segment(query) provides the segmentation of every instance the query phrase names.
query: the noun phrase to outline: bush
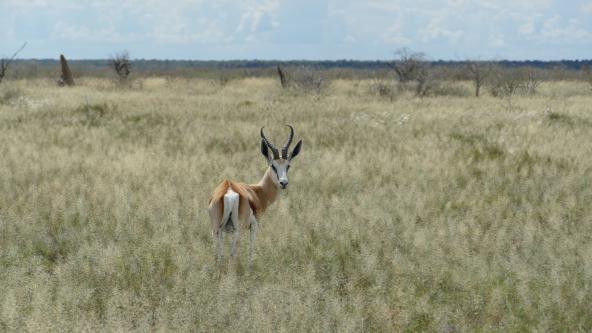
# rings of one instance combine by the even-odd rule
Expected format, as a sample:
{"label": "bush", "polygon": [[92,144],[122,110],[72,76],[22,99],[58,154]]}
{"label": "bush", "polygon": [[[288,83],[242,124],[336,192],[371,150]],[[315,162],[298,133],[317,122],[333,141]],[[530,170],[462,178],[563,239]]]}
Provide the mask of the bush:
{"label": "bush", "polygon": [[380,80],[376,80],[370,84],[369,89],[370,94],[389,99],[392,101],[397,93],[395,84],[392,82],[387,82]]}
{"label": "bush", "polygon": [[471,91],[466,87],[460,84],[456,84],[451,81],[441,81],[435,83],[431,88],[428,93],[431,96],[444,96],[463,97],[467,97],[471,96]]}
{"label": "bush", "polygon": [[327,84],[322,75],[320,71],[305,66],[301,66],[296,69],[289,72],[286,76],[287,87],[309,93],[320,93],[324,91],[327,86]]}
{"label": "bush", "polygon": [[95,127],[101,125],[103,120],[117,109],[117,105],[110,105],[106,103],[98,104],[90,104],[86,103],[81,105],[76,109],[76,113],[80,115],[80,122],[84,125],[88,127]]}
{"label": "bush", "polygon": [[592,69],[590,65],[583,65],[581,71],[581,75],[584,81],[588,82],[590,85],[591,90],[592,88]]}
{"label": "bush", "polygon": [[498,68],[493,71],[490,90],[492,95],[496,97],[506,97],[518,94],[529,95],[534,95],[537,93],[537,89],[541,81],[539,72],[531,68],[520,68],[506,69]]}
{"label": "bush", "polygon": [[401,85],[406,90],[414,89],[417,96],[426,96],[436,83],[435,82],[434,77],[430,71],[430,65],[423,53],[413,52],[405,48],[402,48],[394,54],[398,57],[391,62],[390,66],[396,74],[396,77]]}
{"label": "bush", "polygon": [[473,83],[475,91],[475,97],[479,97],[481,88],[484,84],[490,75],[493,67],[491,62],[483,61],[467,61],[465,64],[465,68],[466,74],[470,79]]}
{"label": "bush", "polygon": [[422,84],[415,82],[400,83],[377,80],[369,85],[369,91],[370,94],[383,98],[387,98],[392,101],[399,95],[407,93],[422,97],[439,96],[467,97],[471,95],[471,93],[467,87],[461,84],[450,81],[446,81],[428,80],[429,84]]}
{"label": "bush", "polygon": [[131,72],[131,65],[129,59],[129,54],[126,50],[122,52],[117,54],[110,59],[111,66],[115,72],[118,78],[119,84],[124,84],[128,83],[128,79]]}
{"label": "bush", "polygon": [[23,95],[21,90],[17,88],[7,88],[5,89],[1,89],[0,92],[0,105],[5,105],[17,100],[23,96],[21,95]]}

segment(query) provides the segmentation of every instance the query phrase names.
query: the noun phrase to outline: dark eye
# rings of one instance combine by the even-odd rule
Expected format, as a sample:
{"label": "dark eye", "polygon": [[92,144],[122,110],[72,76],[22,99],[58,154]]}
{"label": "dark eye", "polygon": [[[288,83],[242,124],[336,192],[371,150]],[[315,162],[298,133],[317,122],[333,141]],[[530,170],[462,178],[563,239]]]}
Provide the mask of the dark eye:
{"label": "dark eye", "polygon": [[272,164],[272,168],[273,170],[277,175],[277,170],[275,166]]}
{"label": "dark eye", "polygon": [[290,168],[290,165],[288,165],[286,170],[287,172]]}

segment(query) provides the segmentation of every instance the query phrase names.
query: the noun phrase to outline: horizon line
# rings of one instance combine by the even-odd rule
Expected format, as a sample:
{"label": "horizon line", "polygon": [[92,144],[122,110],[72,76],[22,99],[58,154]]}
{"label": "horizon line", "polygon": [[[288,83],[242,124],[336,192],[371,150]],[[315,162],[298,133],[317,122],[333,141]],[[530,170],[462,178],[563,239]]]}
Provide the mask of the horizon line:
{"label": "horizon line", "polygon": [[[130,58],[130,61],[160,61],[215,62],[276,62],[280,63],[285,62],[390,62],[396,60],[396,58],[390,59],[349,59],[345,58],[337,59],[266,59],[255,58],[235,59],[198,59],[176,58]],[[458,63],[470,61],[485,62],[543,62],[547,63],[558,62],[592,62],[592,58],[583,58],[561,59],[544,60],[535,58],[531,59],[474,59],[469,58],[465,59],[426,59],[427,62],[447,62]],[[63,55],[70,61],[108,61],[113,58],[70,58]],[[59,61],[59,56],[55,58],[49,58],[45,57],[41,58],[15,58],[14,61],[25,61],[46,60]]]}

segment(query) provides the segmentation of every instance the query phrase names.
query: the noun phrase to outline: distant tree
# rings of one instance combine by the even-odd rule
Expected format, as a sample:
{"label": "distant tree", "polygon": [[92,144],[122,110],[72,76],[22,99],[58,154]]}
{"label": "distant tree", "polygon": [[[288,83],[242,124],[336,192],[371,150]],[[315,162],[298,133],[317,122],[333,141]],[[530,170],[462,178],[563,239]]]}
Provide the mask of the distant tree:
{"label": "distant tree", "polygon": [[493,71],[492,69],[491,92],[492,95],[498,97],[505,97],[514,95],[520,93],[527,95],[532,95],[536,94],[536,90],[540,84],[541,80],[541,75],[536,69],[531,67],[513,68],[502,68],[497,65]]}
{"label": "distant tree", "polygon": [[426,76],[429,63],[426,61],[425,54],[420,52],[414,52],[406,48],[403,48],[395,52],[396,58],[388,64],[396,74],[398,81],[402,83],[405,83],[418,80]]}
{"label": "distant tree", "polygon": [[0,61],[0,83],[2,82],[10,65],[12,62],[21,51],[26,47],[27,43],[26,42],[16,51],[15,51],[11,58],[1,58]]}
{"label": "distant tree", "polygon": [[530,95],[535,95],[539,86],[541,82],[541,76],[540,70],[536,68],[531,67],[529,68],[525,68],[521,70],[523,71],[522,75],[524,78],[523,90],[525,94]]}
{"label": "distant tree", "polygon": [[479,97],[481,88],[484,84],[487,79],[490,75],[492,71],[493,67],[492,63],[487,61],[474,61],[470,60],[466,62],[465,67],[468,75],[472,81],[475,89],[475,96]]}
{"label": "distant tree", "polygon": [[287,75],[286,86],[290,86],[304,92],[313,93],[321,93],[327,86],[323,76],[323,73],[317,69],[305,66],[301,66],[294,69]]}
{"label": "distant tree", "polygon": [[420,52],[414,52],[406,48],[403,48],[395,52],[395,59],[388,64],[394,71],[399,82],[403,84],[415,83],[416,95],[425,96],[431,87],[430,64],[426,59],[425,54]]}
{"label": "distant tree", "polygon": [[131,72],[131,65],[129,59],[129,53],[126,51],[122,51],[112,57],[110,62],[113,69],[118,77],[120,83],[126,83]]}

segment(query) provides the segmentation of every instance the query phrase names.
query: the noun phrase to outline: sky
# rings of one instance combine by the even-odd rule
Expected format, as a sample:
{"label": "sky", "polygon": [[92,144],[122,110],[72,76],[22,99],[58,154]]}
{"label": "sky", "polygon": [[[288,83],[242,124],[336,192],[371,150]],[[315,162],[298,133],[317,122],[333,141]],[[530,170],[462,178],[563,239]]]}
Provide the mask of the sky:
{"label": "sky", "polygon": [[61,52],[71,59],[104,59],[127,49],[132,58],[214,60],[247,59],[282,60],[298,59],[317,60],[353,59],[358,60],[392,60],[396,51],[404,47],[427,55],[429,59],[458,60],[470,59],[549,60],[592,58],[592,0],[391,0],[137,0],[0,0],[0,56],[8,56],[26,40],[28,46],[20,53],[20,58],[58,58]]}

